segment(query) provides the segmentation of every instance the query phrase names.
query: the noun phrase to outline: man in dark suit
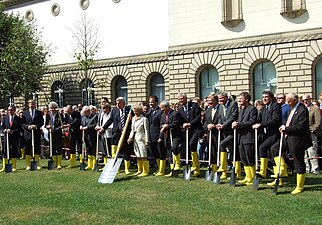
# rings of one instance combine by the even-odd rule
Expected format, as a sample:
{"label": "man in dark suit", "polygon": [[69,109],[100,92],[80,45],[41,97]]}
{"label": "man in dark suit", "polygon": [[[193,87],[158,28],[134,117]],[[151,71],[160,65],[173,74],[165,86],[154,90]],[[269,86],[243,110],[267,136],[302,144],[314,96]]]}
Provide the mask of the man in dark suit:
{"label": "man in dark suit", "polygon": [[[233,145],[233,130],[231,126],[234,121],[237,121],[238,117],[238,103],[228,98],[228,94],[226,92],[222,92],[218,94],[218,100],[220,105],[219,110],[218,125],[217,123],[216,128],[222,132],[223,139],[220,144],[220,153],[221,151],[220,160],[220,166],[217,171],[222,173],[221,179],[227,179],[227,172],[228,168],[227,163],[227,146],[231,154],[233,149],[232,147]],[[236,162],[236,171],[240,178],[240,162],[238,159]]]}
{"label": "man in dark suit", "polygon": [[24,132],[24,137],[26,141],[26,170],[30,170],[30,163],[32,151],[32,129],[34,132],[34,160],[38,162],[38,168],[36,169],[42,169],[39,165],[40,144],[41,130],[40,130],[43,125],[44,121],[43,120],[42,112],[36,109],[35,108],[35,102],[32,98],[28,102],[28,109],[23,113],[22,120],[22,125]]}
{"label": "man in dark suit", "polygon": [[179,123],[181,127],[185,130],[189,129],[189,150],[191,151],[192,163],[191,171],[194,171],[194,176],[200,176],[200,166],[198,157],[197,148],[199,138],[203,135],[204,129],[203,131],[203,126],[201,120],[201,109],[198,104],[190,101],[189,102],[185,93],[178,93],[178,100],[181,105],[178,109],[176,116]]}
{"label": "man in dark suit", "polygon": [[9,160],[11,157],[12,161],[12,172],[16,172],[17,168],[16,166],[17,158],[19,155],[18,151],[20,135],[20,132],[22,128],[21,124],[21,120],[19,116],[15,115],[16,110],[15,106],[9,106],[8,108],[8,112],[7,116],[4,117],[1,124],[4,134],[5,134],[4,139],[4,146],[5,146],[4,150],[3,167],[0,171],[1,172],[5,171],[5,164],[8,164],[7,153],[7,135],[8,133],[9,143]]}
{"label": "man in dark suit", "polygon": [[[107,121],[104,125],[100,130],[100,133],[102,133],[112,124],[113,124],[112,135],[112,142],[111,140],[112,148],[112,158],[115,158],[117,150],[117,147],[121,136],[124,129],[125,123],[127,119],[129,113],[131,113],[131,109],[130,106],[126,106],[125,103],[125,99],[122,97],[118,97],[116,100],[116,108],[112,110],[110,118]],[[123,153],[125,170],[125,174],[130,174],[130,169],[129,171],[130,164],[131,154],[131,146],[127,141],[130,133],[131,123],[129,123],[127,128],[126,133],[121,150]]]}
{"label": "man in dark suit", "polygon": [[[167,101],[162,101],[160,104],[160,108],[162,112],[160,120],[160,131],[158,140],[158,144],[163,148],[170,151],[173,154],[168,156],[171,170],[170,174],[167,174],[166,177],[172,176],[172,170],[180,170],[180,145],[183,139],[181,128],[178,123],[176,119],[176,112],[171,107],[170,103]],[[160,160],[160,167],[159,172],[155,176],[163,176],[165,173],[165,168],[166,164],[165,160]],[[174,159],[174,164],[173,162]]]}
{"label": "man in dark suit", "polygon": [[[291,194],[298,194],[303,192],[303,188],[305,180],[306,166],[304,160],[305,150],[312,146],[312,142],[310,129],[309,124],[309,114],[308,110],[305,105],[298,101],[298,96],[294,93],[289,93],[286,97],[286,102],[291,108],[286,124],[281,126],[279,130],[285,134],[286,143],[290,151],[294,161],[295,170],[297,174],[297,187],[293,190]],[[278,152],[275,147],[274,155],[278,155]]]}
{"label": "man in dark suit", "polygon": [[239,95],[238,99],[240,107],[238,121],[234,121],[232,124],[232,128],[237,130],[238,135],[237,140],[239,147],[238,147],[240,154],[241,160],[244,165],[244,169],[246,174],[245,178],[238,183],[249,185],[253,185],[253,181],[255,176],[255,163],[254,140],[254,132],[252,126],[256,123],[257,117],[257,111],[256,107],[250,104],[251,98],[250,94],[247,92],[243,92]]}
{"label": "man in dark suit", "polygon": [[88,161],[88,166],[84,169],[89,170],[94,170],[94,166],[96,163],[96,152],[97,132],[95,128],[97,124],[97,114],[92,114],[89,106],[84,106],[82,110],[83,114],[83,115],[80,128],[81,131],[85,131],[85,141],[87,149]]}
{"label": "man in dark suit", "polygon": [[[216,126],[218,123],[219,111],[218,96],[214,94],[207,96],[207,99],[208,107],[205,113],[205,116],[204,129],[206,132],[211,130],[212,131],[211,138],[208,133],[208,144],[211,139],[212,143],[212,146],[216,146],[213,148],[207,150],[211,152],[211,163],[213,172],[217,172],[217,154],[216,154],[218,143],[217,136],[218,138],[218,129],[217,131]],[[206,145],[209,146],[209,145],[210,144]]]}
{"label": "man in dark suit", "polygon": [[147,117],[149,121],[150,146],[153,155],[158,167],[158,170],[154,173],[157,174],[160,170],[160,164],[164,165],[165,167],[166,154],[166,150],[163,145],[159,145],[158,142],[159,137],[160,133],[160,118],[163,112],[162,111],[158,105],[158,100],[157,96],[153,96],[155,95],[149,97],[149,103],[150,107],[148,113],[147,112]]}
{"label": "man in dark suit", "polygon": [[67,105],[66,108],[67,113],[69,118],[68,117],[67,127],[69,127],[70,141],[70,163],[69,167],[72,168],[76,166],[76,147],[79,157],[81,163],[83,157],[81,149],[82,143],[82,134],[80,130],[81,122],[81,113],[73,109],[71,105]]}
{"label": "man in dark suit", "polygon": [[[262,92],[262,99],[265,106],[263,108],[260,114],[259,118],[259,122],[253,125],[253,129],[259,129],[262,134],[263,138],[263,142],[259,145],[260,165],[260,171],[256,173],[263,178],[267,177],[266,176],[266,172],[268,163],[268,153],[273,144],[277,142],[279,138],[279,128],[282,124],[282,112],[280,104],[276,103],[273,93],[270,91],[266,90]],[[287,175],[287,166],[283,158],[281,158],[281,167],[283,174]],[[274,160],[277,166],[278,160],[279,162],[279,157],[275,157]]]}

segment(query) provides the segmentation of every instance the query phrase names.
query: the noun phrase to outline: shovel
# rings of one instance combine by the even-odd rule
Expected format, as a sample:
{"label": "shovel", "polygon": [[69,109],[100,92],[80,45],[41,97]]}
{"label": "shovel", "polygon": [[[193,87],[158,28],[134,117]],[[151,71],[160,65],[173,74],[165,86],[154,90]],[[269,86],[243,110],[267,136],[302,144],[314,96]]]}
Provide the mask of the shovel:
{"label": "shovel", "polygon": [[211,165],[211,158],[212,142],[211,144],[212,140],[212,132],[211,130],[209,131],[208,146],[209,158],[208,171],[206,171],[205,176],[205,180],[207,181],[211,181],[213,176],[213,173]]}
{"label": "shovel", "polygon": [[55,166],[54,159],[53,161],[52,154],[52,132],[49,132],[49,144],[50,154],[50,158],[48,162],[48,170],[54,170]]}
{"label": "shovel", "polygon": [[[218,130],[218,137],[217,152],[217,168],[219,168],[220,160],[220,138],[221,132],[222,131]],[[221,172],[216,171],[214,177],[213,181],[216,185],[220,184],[220,180]]]}
{"label": "shovel", "polygon": [[7,149],[6,148],[7,154],[7,159],[8,163],[5,166],[5,172],[7,173],[11,173],[12,171],[12,164],[10,162],[10,154],[9,156],[10,152],[9,139],[9,134],[7,129],[6,135],[6,139]]}
{"label": "shovel", "polygon": [[80,164],[80,170],[85,171],[85,169],[86,165],[84,161],[86,148],[85,139],[85,132],[83,129],[82,134],[82,158]]}
{"label": "shovel", "polygon": [[108,160],[104,169],[99,178],[98,182],[101,183],[105,184],[106,183],[110,184],[113,183],[114,180],[118,171],[123,160],[123,158],[118,158],[119,153],[123,144],[125,138],[126,132],[127,129],[131,119],[131,111],[130,111],[127,117],[126,123],[125,123],[123,131],[118,144],[116,153],[115,158]]}
{"label": "shovel", "polygon": [[[256,171],[260,171],[258,164],[258,131],[259,130],[255,129],[255,163]],[[256,173],[254,178],[253,189],[255,191],[259,190],[258,189],[260,179],[260,175]]]}
{"label": "shovel", "polygon": [[237,133],[236,129],[234,129],[234,134],[233,132],[234,137],[232,138],[234,138],[233,143],[233,167],[232,171],[229,185],[231,186],[235,186],[236,184],[236,135],[237,137],[236,133]]}
{"label": "shovel", "polygon": [[98,131],[97,133],[96,148],[96,157],[95,155],[96,159],[96,164],[94,166],[94,170],[95,172],[99,172],[98,161],[98,150],[99,146],[98,148],[99,142],[99,137],[100,135]]}
{"label": "shovel", "polygon": [[275,185],[274,186],[272,194],[273,192],[273,194],[277,194],[278,189],[279,185],[279,179],[281,178],[280,175],[281,160],[282,154],[282,149],[283,137],[284,133],[282,132],[281,134],[279,148],[279,154],[278,169],[277,177],[275,181]]}
{"label": "shovel", "polygon": [[31,171],[37,171],[38,163],[39,162],[35,161],[35,150],[34,135],[34,129],[32,129],[32,153],[33,161],[31,163]]}
{"label": "shovel", "polygon": [[189,141],[189,131],[190,130],[186,129],[186,169],[184,169],[183,174],[183,179],[187,181],[190,181],[191,177],[191,170],[189,168],[188,153],[189,155],[189,145],[188,147]]}
{"label": "shovel", "polygon": [[[178,178],[178,170],[174,170],[174,168],[173,166],[172,173],[172,177],[177,178]],[[172,130],[171,128],[169,132],[170,134],[170,143],[172,149],[173,143],[172,134]],[[172,155],[173,165],[175,164],[174,159],[174,154],[172,151]],[[166,144],[166,139],[165,142]]]}

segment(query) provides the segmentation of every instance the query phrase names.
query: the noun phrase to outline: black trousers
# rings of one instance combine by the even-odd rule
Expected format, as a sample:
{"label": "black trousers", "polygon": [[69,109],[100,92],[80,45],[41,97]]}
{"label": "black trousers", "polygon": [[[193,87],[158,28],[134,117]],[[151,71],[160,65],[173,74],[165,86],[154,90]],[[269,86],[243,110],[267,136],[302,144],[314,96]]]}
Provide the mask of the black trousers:
{"label": "black trousers", "polygon": [[76,149],[77,147],[77,151],[80,155],[81,154],[82,138],[82,132],[71,132],[70,135],[70,154],[76,154]]}
{"label": "black trousers", "polygon": [[[26,139],[25,154],[27,155],[31,155],[32,157],[32,139]],[[36,136],[35,139],[34,144],[34,154],[38,154],[39,156],[41,148],[40,143],[40,136],[38,141],[37,139],[36,141]]]}
{"label": "black trousers", "polygon": [[244,144],[242,141],[239,145],[239,151],[241,160],[245,167],[246,166],[254,166],[255,164],[255,157],[254,144]]}
{"label": "black trousers", "polygon": [[278,141],[278,136],[276,135],[272,136],[268,136],[268,137],[264,135],[264,139],[263,139],[264,141],[260,144],[259,148],[259,152],[260,158],[268,158],[268,153],[273,145]]}
{"label": "black trousers", "polygon": [[[131,159],[131,150],[132,144],[128,144],[127,139],[128,141],[129,133],[130,132],[127,132],[124,139],[123,144],[121,148],[120,153],[123,154],[123,158],[128,161]],[[112,137],[111,142],[112,145],[118,145],[121,136],[121,132],[115,132]]]}

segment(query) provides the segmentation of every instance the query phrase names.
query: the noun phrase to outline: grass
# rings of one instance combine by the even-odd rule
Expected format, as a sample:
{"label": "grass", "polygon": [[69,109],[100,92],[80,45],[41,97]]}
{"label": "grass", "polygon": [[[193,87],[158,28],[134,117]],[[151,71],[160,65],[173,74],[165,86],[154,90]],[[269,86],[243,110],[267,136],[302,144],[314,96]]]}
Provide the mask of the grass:
{"label": "grass", "polygon": [[[308,175],[306,181],[305,192],[296,196],[289,194],[295,186],[295,177],[288,177],[285,187],[279,188],[279,195],[273,195],[271,190],[263,184],[270,180],[261,181],[260,189],[256,192],[245,186],[229,187],[228,180],[219,185],[215,185],[211,182],[207,182],[202,178],[186,181],[179,179],[150,176],[142,178],[127,176],[122,173],[118,174],[113,184],[105,185],[97,183],[100,173],[89,171],[81,171],[77,168],[49,171],[44,168],[37,172],[20,169],[14,174],[0,173],[0,188],[2,207],[0,218],[1,224],[293,224],[322,224],[321,216],[322,196],[322,175]],[[23,168],[24,162],[19,160],[17,168]],[[42,160],[41,165],[45,166],[47,160]],[[67,166],[68,162],[64,160],[63,165]]]}

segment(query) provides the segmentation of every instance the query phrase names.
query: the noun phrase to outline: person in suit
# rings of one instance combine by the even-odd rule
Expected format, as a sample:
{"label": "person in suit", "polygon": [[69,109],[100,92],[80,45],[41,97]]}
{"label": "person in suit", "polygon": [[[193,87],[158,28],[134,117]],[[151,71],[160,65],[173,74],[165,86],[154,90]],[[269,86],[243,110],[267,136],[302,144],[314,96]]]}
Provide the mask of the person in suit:
{"label": "person in suit", "polygon": [[157,96],[153,96],[155,95],[149,97],[149,106],[150,106],[149,110],[147,114],[147,117],[149,121],[150,146],[150,147],[158,168],[156,172],[153,174],[157,174],[160,170],[160,166],[162,160],[162,166],[164,165],[165,167],[166,157],[166,150],[163,145],[159,145],[158,143],[158,139],[160,134],[160,120],[162,112],[162,111],[158,105],[158,100]]}
{"label": "person in suit", "polygon": [[241,160],[244,165],[244,169],[246,174],[245,178],[238,183],[249,185],[253,185],[253,181],[255,176],[255,163],[254,140],[254,132],[252,126],[256,123],[257,117],[257,111],[256,107],[250,104],[251,98],[250,94],[247,92],[243,92],[239,94],[238,100],[240,107],[239,113],[238,120],[232,123],[232,128],[237,130],[238,135],[237,140]]}
{"label": "person in suit", "polygon": [[[294,161],[295,170],[297,174],[297,185],[295,189],[290,194],[298,194],[303,192],[305,179],[306,167],[304,160],[305,150],[312,146],[311,133],[309,123],[309,113],[305,105],[301,103],[298,99],[298,95],[294,93],[289,93],[286,97],[287,104],[291,107],[291,110],[285,125],[280,126],[279,131],[284,133],[285,137],[284,138],[287,146],[290,151]],[[278,155],[278,148],[275,148],[274,155]]]}
{"label": "person in suit", "polygon": [[82,141],[82,133],[80,130],[81,123],[81,119],[82,117],[80,112],[74,109],[73,109],[72,105],[68,105],[66,106],[67,118],[67,122],[66,127],[70,128],[69,129],[70,142],[70,164],[67,168],[72,168],[76,167],[76,150],[77,150],[80,161],[82,161],[83,156],[81,151]]}
{"label": "person in suit", "polygon": [[[115,158],[117,151],[117,147],[123,131],[124,130],[126,121],[129,114],[131,119],[131,107],[125,105],[125,99],[122,97],[118,97],[116,100],[116,108],[113,109],[110,117],[100,130],[100,133],[102,133],[107,129],[109,128],[111,124],[113,124],[112,135],[112,142],[111,140],[112,148],[112,158]],[[131,146],[126,140],[128,139],[130,131],[131,124],[129,123],[123,143],[121,150],[123,153],[125,170],[125,174],[130,174],[130,169],[129,171],[130,166],[131,152]]]}
{"label": "person in suit", "polygon": [[58,104],[55,102],[50,102],[48,106],[50,111],[49,116],[49,120],[46,121],[46,127],[48,130],[50,134],[48,135],[52,135],[52,157],[55,163],[55,166],[58,170],[61,169],[62,153],[63,141],[62,137],[63,121],[62,122],[63,115],[59,112],[58,108]]}
{"label": "person in suit", "polygon": [[[9,106],[8,109],[8,114],[2,120],[1,126],[5,135],[4,138],[4,146],[5,146],[4,150],[3,167],[0,171],[1,172],[5,171],[5,164],[8,164],[7,149],[7,142],[9,143],[9,159],[12,159],[12,172],[16,172],[17,168],[16,164],[18,156],[19,156],[18,149],[19,146],[20,132],[22,128],[20,116],[15,115],[16,110],[15,106]],[[7,141],[7,133],[8,135],[9,140]]]}
{"label": "person in suit", "polygon": [[82,110],[83,116],[81,122],[80,130],[85,132],[85,142],[87,149],[88,160],[88,164],[85,170],[94,170],[94,166],[96,163],[96,148],[97,136],[97,132],[95,128],[97,124],[97,114],[95,114],[91,113],[91,110],[89,106],[84,106]]}
{"label": "person in suit", "polygon": [[131,131],[128,139],[128,143],[133,142],[134,152],[137,158],[137,162],[138,170],[134,175],[136,175],[140,177],[148,176],[149,172],[149,162],[147,159],[147,147],[149,143],[149,122],[147,118],[143,116],[142,111],[142,105],[138,103],[134,105],[133,110],[135,115],[132,119],[131,127]]}
{"label": "person in suit", "polygon": [[[218,96],[214,94],[212,94],[207,97],[207,101],[208,107],[205,113],[205,116],[204,129],[206,132],[212,130],[211,137],[210,137],[208,133],[208,144],[211,139],[212,145],[213,146],[210,150],[209,148],[208,151],[211,151],[211,162],[212,170],[213,172],[217,172],[218,167],[217,162],[217,154],[216,154],[218,143],[218,139],[217,141],[218,135],[218,129],[216,129],[216,125],[218,124],[219,112]],[[209,146],[209,145],[210,144],[206,145]]]}
{"label": "person in suit", "polygon": [[23,113],[22,120],[22,125],[24,132],[24,137],[26,141],[26,147],[25,152],[26,150],[26,170],[30,170],[30,165],[32,150],[32,130],[34,133],[34,160],[38,162],[38,165],[37,170],[41,169],[40,165],[39,164],[40,144],[41,132],[40,128],[44,125],[43,119],[42,112],[36,109],[35,108],[35,102],[33,99],[29,99],[31,100],[28,100],[28,109]]}
{"label": "person in suit", "polygon": [[[221,179],[226,179],[227,177],[228,166],[227,161],[227,148],[229,148],[230,155],[232,155],[233,147],[232,149],[233,143],[233,134],[232,123],[238,119],[238,103],[228,98],[228,94],[226,92],[222,92],[218,94],[218,100],[220,105],[219,110],[218,119],[218,123],[215,127],[222,132],[223,139],[220,144],[220,153],[221,151],[220,160],[220,166],[217,171],[222,173]],[[240,160],[236,160],[236,171],[239,179],[241,170],[240,169]]]}
{"label": "person in suit", "polygon": [[191,171],[194,172],[194,176],[200,176],[200,166],[198,157],[197,148],[199,138],[203,136],[203,131],[204,133],[203,127],[201,121],[201,109],[198,104],[190,101],[189,102],[185,93],[178,93],[178,100],[181,105],[178,109],[176,116],[179,123],[183,130],[189,130],[189,137],[184,137],[189,139],[189,144],[188,148],[191,153],[192,163]]}
{"label": "person in suit", "polygon": [[321,117],[320,112],[318,107],[312,105],[312,100],[311,95],[307,94],[305,95],[304,95],[302,99],[304,104],[307,108],[309,112],[309,124],[311,133],[312,145],[312,146],[308,148],[305,152],[305,156],[309,159],[305,159],[307,173],[312,173],[315,175],[319,174],[318,153],[318,147],[317,142],[319,134],[320,136],[321,124]]}
{"label": "person in suit", "polygon": [[158,144],[164,148],[165,148],[167,152],[171,152],[168,154],[168,158],[170,165],[171,171],[169,174],[165,175],[165,171],[166,163],[165,161],[160,161],[160,169],[156,176],[161,176],[172,177],[172,170],[176,170],[176,171],[180,169],[180,146],[183,140],[182,130],[180,126],[176,117],[177,112],[171,108],[170,102],[166,101],[162,101],[160,104],[160,108],[162,112],[160,120],[160,132],[158,140]]}
{"label": "person in suit", "polygon": [[[282,124],[282,113],[280,104],[275,101],[274,95],[270,90],[266,90],[262,92],[262,98],[264,105],[263,109],[262,109],[260,114],[258,123],[253,125],[253,129],[260,129],[261,134],[263,138],[263,142],[259,145],[260,165],[260,171],[255,173],[259,175],[263,178],[266,178],[266,174],[268,163],[268,154],[272,145],[278,141],[279,137],[279,128]],[[287,166],[283,158],[281,158],[281,167],[284,172],[287,176]],[[275,157],[274,160],[276,164],[280,161],[279,157]]]}

